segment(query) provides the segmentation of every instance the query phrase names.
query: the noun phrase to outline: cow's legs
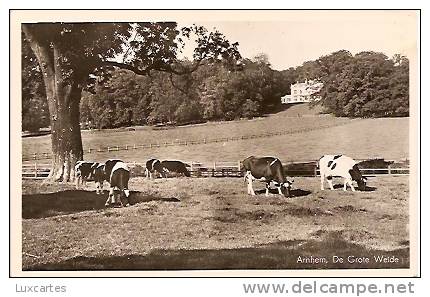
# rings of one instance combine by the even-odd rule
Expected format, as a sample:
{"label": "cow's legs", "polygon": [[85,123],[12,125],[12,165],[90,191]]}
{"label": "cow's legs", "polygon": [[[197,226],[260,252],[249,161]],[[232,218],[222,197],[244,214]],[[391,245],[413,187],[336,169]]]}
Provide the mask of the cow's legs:
{"label": "cow's legs", "polygon": [[269,194],[270,183],[266,183],[266,191],[265,195],[266,197],[270,195]]}
{"label": "cow's legs", "polygon": [[278,194],[282,195],[283,194],[281,189],[282,185],[282,184],[276,188],[278,189]]}
{"label": "cow's legs", "polygon": [[127,201],[126,200],[126,205],[125,205],[126,207],[130,205],[129,201],[130,191],[128,189],[124,189],[124,193]]}
{"label": "cow's legs", "polygon": [[324,181],[325,177],[324,174],[321,174],[320,178],[321,180],[321,190],[324,190]]}
{"label": "cow's legs", "polygon": [[114,203],[114,188],[112,187],[110,187],[108,198],[105,203],[105,206],[109,206],[112,203]]}
{"label": "cow's legs", "polygon": [[[351,179],[346,179],[346,181],[351,188],[351,189],[354,193],[355,189],[353,186],[352,181]],[[346,189],[346,182],[345,184],[345,191]]]}
{"label": "cow's legs", "polygon": [[327,178],[327,181],[331,190],[334,190],[332,179],[331,175],[330,177],[329,175]]}
{"label": "cow's legs", "polygon": [[81,176],[78,175],[76,178],[76,189],[79,189],[79,187]]}
{"label": "cow's legs", "polygon": [[97,181],[96,184],[96,194],[99,195],[100,193],[100,188],[101,186],[99,181]]}
{"label": "cow's legs", "polygon": [[246,175],[247,182],[247,186],[248,194],[255,196],[255,193],[253,189],[252,182],[252,176],[251,178],[249,171]]}

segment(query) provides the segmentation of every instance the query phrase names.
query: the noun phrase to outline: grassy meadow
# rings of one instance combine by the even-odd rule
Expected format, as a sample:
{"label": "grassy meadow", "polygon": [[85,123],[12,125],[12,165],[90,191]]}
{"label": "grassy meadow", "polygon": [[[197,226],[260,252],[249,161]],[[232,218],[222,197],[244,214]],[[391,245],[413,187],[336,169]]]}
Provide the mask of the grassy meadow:
{"label": "grassy meadow", "polygon": [[[96,196],[92,182],[83,190],[75,190],[72,185],[62,184],[53,185],[32,181],[23,181],[23,270],[102,269],[185,269],[294,268],[307,269],[330,268],[396,268],[409,266],[408,200],[409,200],[408,176],[391,177],[382,176],[369,179],[367,191],[361,192],[319,190],[319,178],[295,178],[292,199],[274,195],[265,197],[262,184],[256,183],[257,196],[248,196],[242,178],[193,178],[189,179],[179,178],[148,180],[141,178],[133,178],[130,185],[133,205],[127,208],[104,208],[107,192]],[[371,263],[365,267],[361,266],[329,263],[317,265],[297,263],[297,257],[310,255],[330,258],[334,255],[356,255],[372,257],[376,255],[396,256],[400,259],[400,263],[390,264]]]}
{"label": "grassy meadow", "polygon": [[[325,115],[310,114],[305,105],[294,107],[270,116],[249,120],[243,120],[228,122],[210,123],[159,130],[149,127],[136,127],[134,131],[125,129],[82,131],[85,160],[103,161],[109,158],[120,158],[127,162],[135,162],[142,163],[153,156],[162,159],[178,159],[186,161],[208,162],[221,161],[239,161],[250,155],[275,155],[285,161],[317,160],[322,154],[339,153],[347,154],[357,159],[365,159],[371,157],[382,157],[395,160],[406,158],[409,154],[408,140],[409,118],[357,119],[337,118]],[[160,143],[176,141],[195,141],[205,139],[209,140],[227,137],[237,137],[281,131],[287,131],[293,134],[251,139],[183,146],[156,147],[149,149],[141,149],[104,152],[94,152],[88,153],[88,148],[100,148],[138,144]],[[34,153],[50,152],[50,135],[23,138],[23,155],[28,156]],[[306,128],[314,130],[306,132],[296,132]],[[333,127],[320,129],[325,126]]]}
{"label": "grassy meadow", "polygon": [[[139,177],[130,180],[132,206],[125,208],[104,208],[108,193],[96,196],[94,183],[88,183],[84,189],[78,190],[71,184],[29,180],[22,180],[22,264],[24,270],[171,269],[246,269],[405,268],[409,266],[409,176],[378,176],[369,178],[367,190],[362,192],[320,190],[319,177],[295,177],[291,198],[275,195],[264,197],[264,184],[255,182],[256,196],[248,196],[243,178],[174,178],[149,180]],[[337,118],[319,114],[302,104],[263,118],[219,123],[210,123],[159,130],[148,127],[81,132],[85,148],[154,143],[234,137],[283,131],[288,131],[292,134],[242,140],[193,145],[92,153],[85,153],[85,160],[103,161],[109,158],[120,158],[127,162],[144,162],[151,157],[205,162],[241,160],[250,155],[277,155],[283,162],[315,160],[324,154],[346,154],[357,159],[377,157],[398,160],[409,156],[408,143],[409,118],[357,119]],[[343,256],[353,255],[373,257],[381,255],[398,257],[399,262],[393,263],[343,264],[330,262],[332,255]],[[23,137],[23,155],[50,151],[50,136]],[[311,256],[329,259],[327,263],[313,264],[298,263],[296,258]],[[310,131],[298,132],[306,127]]]}

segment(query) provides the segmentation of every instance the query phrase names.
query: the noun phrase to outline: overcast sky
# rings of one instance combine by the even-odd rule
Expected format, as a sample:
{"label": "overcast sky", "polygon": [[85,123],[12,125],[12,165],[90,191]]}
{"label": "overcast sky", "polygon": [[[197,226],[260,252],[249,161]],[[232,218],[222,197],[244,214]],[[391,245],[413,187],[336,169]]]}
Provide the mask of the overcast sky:
{"label": "overcast sky", "polygon": [[[286,11],[266,17],[242,15],[235,20],[230,17],[226,20],[201,20],[197,17],[196,23],[210,29],[215,27],[225,35],[231,41],[238,41],[242,56],[250,58],[259,53],[266,53],[274,69],[281,70],[300,65],[305,61],[314,60],[321,56],[343,49],[347,50],[354,54],[363,51],[376,51],[385,53],[388,57],[392,57],[396,52],[408,56],[413,55],[417,47],[417,35],[418,21],[415,12],[407,11]],[[179,25],[192,24],[189,22],[179,22]],[[186,56],[191,52],[188,48]]]}

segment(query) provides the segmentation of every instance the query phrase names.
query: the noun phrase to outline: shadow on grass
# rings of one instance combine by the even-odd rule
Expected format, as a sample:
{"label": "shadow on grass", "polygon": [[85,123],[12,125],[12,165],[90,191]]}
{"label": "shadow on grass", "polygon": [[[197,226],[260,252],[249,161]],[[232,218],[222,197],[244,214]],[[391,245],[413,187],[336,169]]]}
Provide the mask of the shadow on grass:
{"label": "shadow on grass", "polygon": [[[60,215],[75,213],[90,210],[97,210],[106,208],[105,205],[108,195],[108,191],[104,191],[103,194],[98,195],[94,192],[79,190],[66,190],[53,193],[24,195],[22,197],[22,218],[27,219],[42,218]],[[130,191],[130,204],[153,201],[177,202],[181,201],[177,198],[173,197],[166,198],[164,197],[148,196],[136,191]]]}
{"label": "shadow on grass", "polygon": [[[391,251],[385,251],[367,248],[344,240],[341,232],[333,231],[325,234],[322,240],[313,239],[306,241],[284,241],[250,248],[193,250],[155,250],[146,255],[130,255],[107,257],[90,257],[80,256],[60,262],[35,265],[24,269],[33,271],[48,270],[166,270],[245,269],[354,269],[409,268],[409,247],[399,249]],[[382,255],[399,258],[397,263],[385,263],[381,261],[377,262],[374,258]],[[352,255],[358,257],[369,257],[369,263],[348,263],[347,258]],[[303,258],[312,256],[313,258],[326,259],[312,264],[298,261],[299,257]],[[344,258],[344,263],[333,263],[333,255]]]}
{"label": "shadow on grass", "polygon": [[[299,189],[294,189],[290,190],[290,197],[288,198],[297,197],[301,197],[306,196],[312,193],[311,191]],[[274,195],[278,195],[282,197],[284,195],[279,195],[278,190],[276,189],[269,189],[269,193]],[[255,194],[260,195],[265,195],[266,190],[264,189],[260,190],[254,190]],[[286,196],[285,198],[287,198]]]}
{"label": "shadow on grass", "polygon": [[[356,191],[363,192],[371,192],[376,191],[377,188],[375,187],[366,186],[364,190],[362,191],[357,188],[359,187],[354,187]],[[334,184],[333,187],[335,189],[341,189],[343,188],[343,184]],[[348,185],[347,187],[347,191],[351,191],[351,189]]]}

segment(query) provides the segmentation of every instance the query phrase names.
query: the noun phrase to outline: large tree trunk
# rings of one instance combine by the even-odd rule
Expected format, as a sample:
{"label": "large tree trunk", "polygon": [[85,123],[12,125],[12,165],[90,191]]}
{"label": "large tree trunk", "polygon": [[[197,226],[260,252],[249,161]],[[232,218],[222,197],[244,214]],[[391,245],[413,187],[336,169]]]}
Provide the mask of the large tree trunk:
{"label": "large tree trunk", "polygon": [[83,76],[81,72],[79,78],[77,72],[69,65],[64,65],[64,56],[55,44],[46,42],[42,39],[37,39],[30,29],[23,25],[23,30],[40,65],[44,80],[50,116],[52,148],[53,159],[52,160],[52,169],[49,179],[57,181],[73,181],[75,173],[74,168],[76,161],[83,159],[83,152],[80,127],[79,122],[79,104],[81,97]]}
{"label": "large tree trunk", "polygon": [[54,89],[48,98],[50,113],[51,133],[53,160],[52,169],[50,177],[56,181],[73,181],[74,177],[74,166],[77,161],[83,159],[83,153],[80,126],[79,125],[79,102],[81,95],[81,90],[76,86],[72,85],[60,86],[54,84]]}

